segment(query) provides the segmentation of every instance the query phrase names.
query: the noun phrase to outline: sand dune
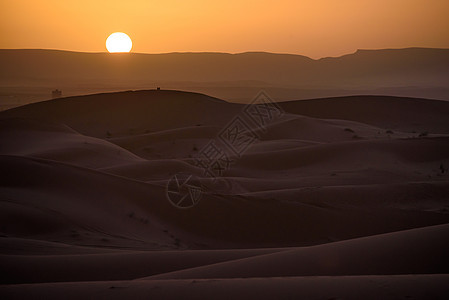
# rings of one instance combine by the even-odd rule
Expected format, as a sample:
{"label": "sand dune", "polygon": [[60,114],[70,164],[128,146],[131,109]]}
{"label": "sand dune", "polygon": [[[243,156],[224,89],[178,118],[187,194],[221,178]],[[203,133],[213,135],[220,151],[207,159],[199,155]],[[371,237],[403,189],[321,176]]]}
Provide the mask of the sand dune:
{"label": "sand dune", "polygon": [[202,169],[193,166],[183,161],[172,159],[162,159],[160,160],[154,160],[143,162],[130,163],[114,167],[103,168],[101,171],[126,177],[142,181],[149,181],[161,179],[161,180],[165,180],[178,173],[194,174],[199,176],[203,174]]}
{"label": "sand dune", "polygon": [[422,299],[446,299],[448,291],[447,284],[449,279],[449,275],[400,275],[398,276],[358,276],[266,278],[206,280],[159,280],[149,281],[143,280],[103,282],[61,283],[51,283],[32,285],[27,284],[17,285],[0,286],[0,292],[11,299],[21,299],[30,295],[47,299],[58,299],[62,296],[67,299],[78,299],[93,296],[106,299],[142,298],[173,299],[187,297],[198,299],[228,299],[232,298],[283,299],[365,299],[399,299],[403,298]]}
{"label": "sand dune", "polygon": [[[267,299],[280,291],[308,298],[314,291],[328,298],[337,297],[357,298],[363,290],[376,290],[381,298],[422,294],[424,287],[433,287],[436,298],[447,290],[449,267],[444,259],[448,243],[449,206],[448,202],[449,130],[447,121],[449,102],[389,97],[351,97],[288,102],[281,103],[286,113],[260,133],[260,138],[215,181],[204,176],[204,170],[195,165],[194,159],[202,149],[244,107],[199,94],[170,91],[125,92],[65,98],[28,105],[0,113],[0,267],[9,275],[3,280],[0,292],[12,298],[36,295],[53,297],[68,293],[75,298],[94,292],[101,297],[173,297],[186,292],[206,297],[219,290],[230,296],[242,290],[251,298],[261,290]],[[202,199],[193,209],[179,210],[166,199],[166,182],[178,172],[198,175],[203,185]]]}
{"label": "sand dune", "polygon": [[373,96],[353,96],[351,97],[341,97],[300,101],[291,101],[281,103],[282,108],[289,112],[317,118],[336,119],[356,121],[386,129],[420,133],[424,132],[441,133],[447,133],[449,125],[447,121],[447,116],[449,113],[449,107],[445,101],[397,97]]}
{"label": "sand dune", "polygon": [[[439,137],[439,138],[417,139],[399,139],[391,140],[387,139],[355,141],[327,144],[322,144],[304,147],[260,153],[248,154],[236,163],[236,167],[232,169],[233,172],[242,174],[241,169],[246,168],[250,172],[261,175],[263,171],[285,171],[291,169],[307,170],[308,175],[325,167],[328,172],[356,170],[360,168],[368,169],[375,168],[390,170],[404,171],[412,176],[410,169],[420,170],[424,171],[427,164],[427,170],[438,169],[441,162],[449,161],[449,137]],[[409,148],[415,149],[412,153]]]}
{"label": "sand dune", "polygon": [[[130,280],[145,276],[205,265],[209,265],[225,261],[229,261],[281,251],[283,249],[255,249],[233,250],[206,250],[164,251],[128,251],[124,250],[112,252],[98,249],[96,253],[91,254],[39,255],[32,256],[28,255],[0,255],[3,270],[10,275],[3,280],[2,284],[21,283],[58,282],[85,281]],[[28,272],[31,268],[35,272]]]}
{"label": "sand dune", "polygon": [[9,116],[31,118],[63,123],[81,133],[86,135],[104,138],[109,136],[113,137],[171,129],[188,126],[222,124],[226,119],[226,111],[231,113],[235,110],[236,106],[215,98],[195,93],[186,93],[175,91],[137,91],[135,92],[124,92],[83,96],[51,100],[32,104],[2,112],[2,118]]}
{"label": "sand dune", "polygon": [[[165,197],[164,186],[144,184],[122,176],[118,177],[101,172],[46,160],[1,156],[3,166],[12,171],[2,180],[3,216],[7,235],[64,242],[79,245],[126,247],[159,249],[193,247],[225,248],[238,247],[289,245],[300,245],[326,242],[333,239],[342,239],[431,224],[443,223],[448,217],[437,212],[419,211],[413,206],[407,211],[380,206],[368,212],[365,207],[354,207],[353,203],[347,205],[337,202],[341,206],[338,210],[293,202],[281,205],[275,198],[230,196],[226,197],[206,193],[203,200],[195,209],[184,212],[173,209]],[[350,230],[357,223],[358,229]],[[121,220],[112,223],[107,220]]]}
{"label": "sand dune", "polygon": [[449,270],[449,264],[445,258],[449,246],[449,224],[437,226],[356,239],[322,245],[289,250],[226,262],[153,276],[147,279],[191,279],[200,278],[204,279],[227,278],[276,277],[307,276],[375,275],[424,274],[447,274]]}
{"label": "sand dune", "polygon": [[319,142],[335,142],[365,137],[368,138],[380,138],[388,136],[382,128],[371,126],[357,122],[343,120],[327,119],[327,120],[288,114],[276,122],[271,123],[261,137],[262,140],[271,140],[296,139]]}
{"label": "sand dune", "polygon": [[[103,167],[111,167],[111,164],[116,165],[135,162],[143,162],[144,160],[124,149],[104,140],[82,135],[68,128],[58,124],[48,124],[44,121],[37,121],[33,119],[5,119],[0,121],[1,125],[0,130],[0,138],[9,142],[1,144],[0,154],[7,155],[16,155],[41,158],[69,163],[76,165],[95,169]],[[67,129],[66,131],[61,131],[61,129]]]}

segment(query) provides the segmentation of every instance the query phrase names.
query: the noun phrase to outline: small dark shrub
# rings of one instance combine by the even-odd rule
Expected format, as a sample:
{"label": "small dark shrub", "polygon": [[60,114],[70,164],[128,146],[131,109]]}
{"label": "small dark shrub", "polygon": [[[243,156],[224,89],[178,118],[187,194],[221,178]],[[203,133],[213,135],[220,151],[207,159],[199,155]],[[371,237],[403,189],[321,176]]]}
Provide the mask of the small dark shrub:
{"label": "small dark shrub", "polygon": [[424,137],[428,136],[428,132],[426,131],[421,133],[420,132],[419,137]]}

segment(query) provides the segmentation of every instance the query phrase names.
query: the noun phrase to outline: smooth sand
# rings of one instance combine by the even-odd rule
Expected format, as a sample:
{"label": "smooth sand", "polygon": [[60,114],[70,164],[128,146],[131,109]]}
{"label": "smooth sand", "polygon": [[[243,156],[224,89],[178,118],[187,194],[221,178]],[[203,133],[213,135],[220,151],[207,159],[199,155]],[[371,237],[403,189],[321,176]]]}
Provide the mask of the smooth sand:
{"label": "smooth sand", "polygon": [[350,97],[282,103],[285,115],[267,127],[260,139],[213,184],[206,178],[202,179],[207,187],[198,206],[188,210],[175,209],[165,198],[165,184],[170,177],[179,172],[202,175],[193,158],[244,107],[198,94],[173,91],[136,91],[65,98],[28,105],[0,113],[0,163],[2,167],[0,186],[0,265],[3,272],[0,294],[10,298],[42,297],[95,298],[242,298],[279,299],[300,298],[349,299],[446,298],[449,284],[447,259],[449,230],[449,178],[445,169],[449,167],[449,102],[391,97]]}

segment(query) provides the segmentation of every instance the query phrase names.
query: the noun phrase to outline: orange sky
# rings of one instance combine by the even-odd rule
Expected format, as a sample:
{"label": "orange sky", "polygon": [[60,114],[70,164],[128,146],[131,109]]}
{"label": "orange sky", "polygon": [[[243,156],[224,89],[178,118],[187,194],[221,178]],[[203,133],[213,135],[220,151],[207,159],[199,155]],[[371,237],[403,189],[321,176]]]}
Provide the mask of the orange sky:
{"label": "orange sky", "polygon": [[111,1],[95,0],[0,0],[0,48],[44,48],[80,51],[105,51],[105,40],[111,32],[120,31],[127,33],[133,40],[133,52],[151,53],[195,51],[231,52],[262,51],[303,54],[315,58],[351,53],[358,49],[398,48],[409,47],[430,47],[449,48],[449,0],[281,0],[271,1],[229,0],[225,1],[203,0],[161,0],[157,1],[143,0]]}

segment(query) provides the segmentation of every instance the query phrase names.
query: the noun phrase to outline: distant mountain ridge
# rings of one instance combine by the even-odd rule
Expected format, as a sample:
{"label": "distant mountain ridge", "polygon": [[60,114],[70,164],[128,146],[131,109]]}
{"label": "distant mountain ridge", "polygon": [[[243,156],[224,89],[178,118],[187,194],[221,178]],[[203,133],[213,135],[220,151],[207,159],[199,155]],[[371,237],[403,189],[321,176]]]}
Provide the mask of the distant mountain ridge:
{"label": "distant mountain ridge", "polygon": [[[448,100],[449,68],[449,49],[406,48],[404,49],[362,50],[339,57],[332,57],[315,60],[301,55],[252,52],[235,54],[223,53],[211,53],[121,54],[73,52],[56,50],[12,49],[0,49],[0,77],[2,89],[13,87],[60,87],[70,91],[70,95],[86,93],[88,87],[98,93],[98,89],[115,90],[148,88],[160,85],[164,87],[204,92],[224,99],[243,98],[252,93],[247,89],[256,88],[278,89],[282,92],[274,91],[275,97],[281,100],[371,93],[434,98]],[[314,90],[314,93],[303,96],[301,91]],[[229,93],[230,97],[221,92]]]}

